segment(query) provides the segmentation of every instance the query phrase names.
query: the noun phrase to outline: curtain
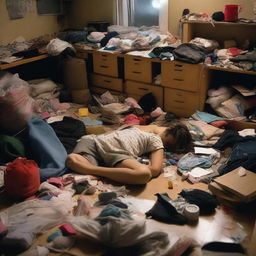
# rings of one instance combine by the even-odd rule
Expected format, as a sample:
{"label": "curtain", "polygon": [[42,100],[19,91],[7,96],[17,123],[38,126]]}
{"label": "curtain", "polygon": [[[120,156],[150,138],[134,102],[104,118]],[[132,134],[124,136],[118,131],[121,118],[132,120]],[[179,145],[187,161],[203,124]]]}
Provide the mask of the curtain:
{"label": "curtain", "polygon": [[114,24],[117,25],[126,26],[130,26],[134,24],[134,0],[114,0],[114,16],[113,14],[114,20]]}
{"label": "curtain", "polygon": [[167,0],[161,0],[161,2],[159,3],[161,3],[159,11],[159,27],[162,32],[167,32],[168,30],[168,15],[169,5],[169,1]]}

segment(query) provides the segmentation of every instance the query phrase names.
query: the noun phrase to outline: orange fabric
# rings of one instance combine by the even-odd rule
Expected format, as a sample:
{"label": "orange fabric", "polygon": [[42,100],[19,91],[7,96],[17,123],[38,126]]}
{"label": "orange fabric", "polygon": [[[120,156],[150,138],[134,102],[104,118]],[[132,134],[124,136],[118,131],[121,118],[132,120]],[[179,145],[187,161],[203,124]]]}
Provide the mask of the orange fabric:
{"label": "orange fabric", "polygon": [[35,194],[37,191],[40,185],[40,179],[39,168],[37,164],[34,160],[29,160],[25,158],[17,158],[12,162],[7,165],[6,171],[4,177],[4,181],[5,189],[6,193],[12,196],[23,198],[29,197]]}

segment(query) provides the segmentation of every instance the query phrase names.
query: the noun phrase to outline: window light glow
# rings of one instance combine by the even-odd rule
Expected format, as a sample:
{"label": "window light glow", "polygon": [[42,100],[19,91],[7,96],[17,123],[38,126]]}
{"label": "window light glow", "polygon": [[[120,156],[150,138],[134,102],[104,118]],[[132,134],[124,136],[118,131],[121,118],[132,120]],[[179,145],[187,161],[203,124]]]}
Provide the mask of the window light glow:
{"label": "window light glow", "polygon": [[161,6],[161,0],[152,0],[152,6],[155,8],[160,8]]}

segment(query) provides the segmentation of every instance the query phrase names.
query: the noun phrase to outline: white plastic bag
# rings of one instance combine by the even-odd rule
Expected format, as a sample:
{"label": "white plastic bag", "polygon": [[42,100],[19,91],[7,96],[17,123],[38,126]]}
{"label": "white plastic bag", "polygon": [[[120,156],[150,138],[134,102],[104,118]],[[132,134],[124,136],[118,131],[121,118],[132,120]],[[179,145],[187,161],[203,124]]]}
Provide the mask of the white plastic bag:
{"label": "white plastic bag", "polygon": [[51,55],[56,56],[63,52],[65,49],[69,47],[69,48],[73,49],[74,53],[75,51],[75,50],[71,44],[65,41],[61,40],[57,38],[53,39],[52,39],[46,47],[47,53]]}
{"label": "white plastic bag", "polygon": [[30,95],[30,88],[29,84],[25,81],[19,78],[18,74],[13,75],[9,73],[3,72],[5,73],[0,74],[0,126],[4,129],[13,132],[17,132],[21,130],[25,126],[27,121],[35,114],[35,103],[34,99]]}

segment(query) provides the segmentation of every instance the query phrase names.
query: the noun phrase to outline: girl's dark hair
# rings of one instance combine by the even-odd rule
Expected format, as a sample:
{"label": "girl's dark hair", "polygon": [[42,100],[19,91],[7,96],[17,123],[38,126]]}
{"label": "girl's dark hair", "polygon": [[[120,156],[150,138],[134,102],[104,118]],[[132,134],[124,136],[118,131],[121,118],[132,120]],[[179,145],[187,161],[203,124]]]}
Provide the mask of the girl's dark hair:
{"label": "girl's dark hair", "polygon": [[185,125],[179,123],[169,127],[166,131],[166,135],[171,135],[174,139],[174,145],[172,149],[173,152],[180,153],[185,153],[190,152],[193,148],[193,140],[191,135],[188,129]]}

